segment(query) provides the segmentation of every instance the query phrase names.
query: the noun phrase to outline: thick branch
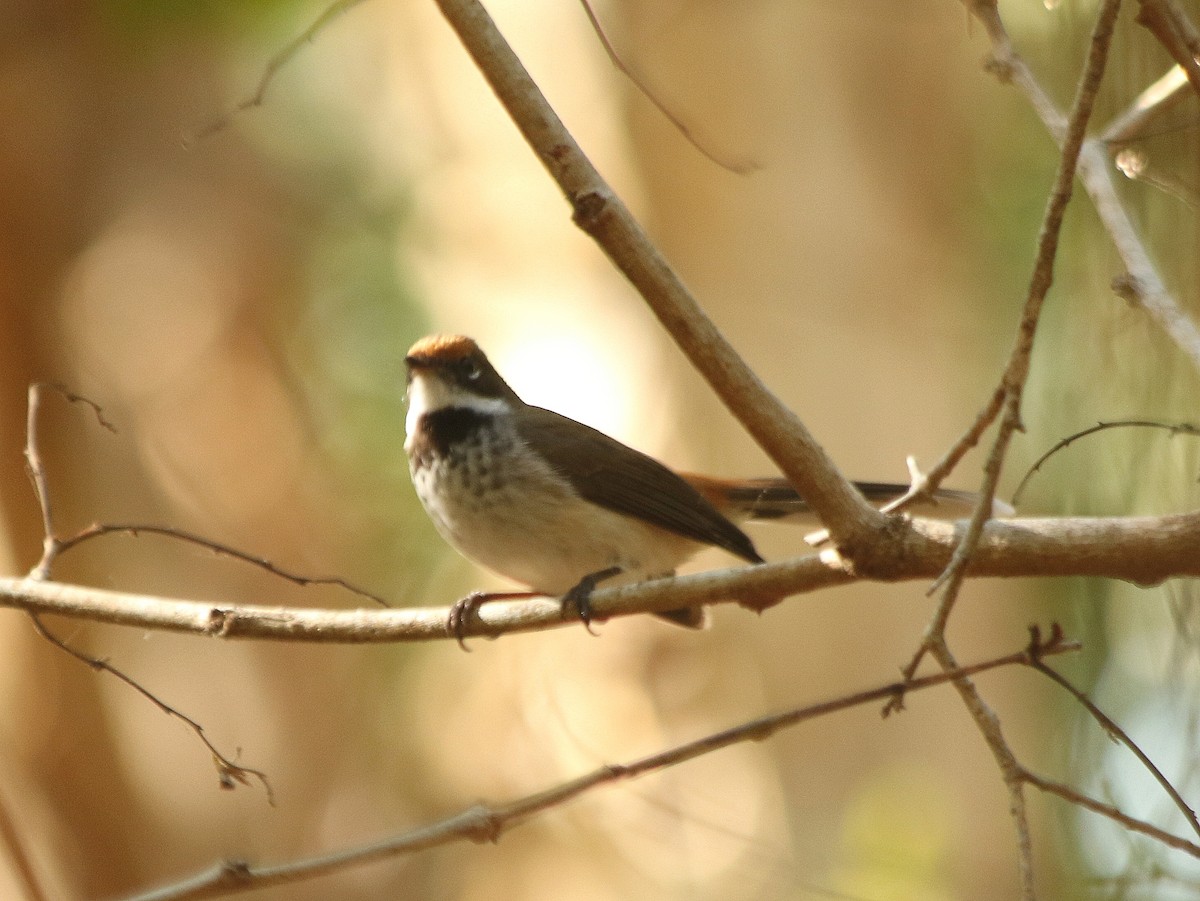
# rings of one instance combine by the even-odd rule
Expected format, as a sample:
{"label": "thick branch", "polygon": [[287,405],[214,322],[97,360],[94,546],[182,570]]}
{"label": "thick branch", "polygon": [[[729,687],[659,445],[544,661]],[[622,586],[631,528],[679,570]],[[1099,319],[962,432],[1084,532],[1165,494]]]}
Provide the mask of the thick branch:
{"label": "thick branch", "polygon": [[438,0],[438,5],[529,144],[572,205],[575,222],[592,237],[640,293],[691,362],[734,415],[817,512],[837,542],[851,548],[868,542],[881,525],[880,516],[842,475],[796,415],[768,390],[722,335],[572,137],[495,26],[485,9],[475,0]]}

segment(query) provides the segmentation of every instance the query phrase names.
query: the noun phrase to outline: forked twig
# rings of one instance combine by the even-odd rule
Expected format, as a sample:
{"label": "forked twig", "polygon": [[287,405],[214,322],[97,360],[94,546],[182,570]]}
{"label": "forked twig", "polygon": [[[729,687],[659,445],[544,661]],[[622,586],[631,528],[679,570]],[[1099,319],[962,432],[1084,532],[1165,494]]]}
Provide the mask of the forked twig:
{"label": "forked twig", "polygon": [[1195,833],[1200,837],[1200,823],[1195,812],[1187,803],[1173,785],[1133,739],[1114,721],[1103,712],[1091,699],[1068,680],[1038,657],[1034,657],[1030,664],[1034,669],[1049,678],[1073,696],[1103,728],[1110,738],[1123,744],[1132,752],[1168,795],[1187,821]]}
{"label": "forked twig", "polygon": [[[1088,55],[1062,138],[1059,164],[1039,234],[1037,252],[1016,340],[998,389],[985,411],[993,408],[999,399],[1002,415],[985,467],[980,500],[950,561],[930,590],[943,589],[939,602],[918,649],[903,671],[906,678],[912,678],[926,653],[931,654],[944,671],[957,666],[946,639],[946,627],[987,521],[991,517],[993,502],[1011,438],[1022,425],[1021,404],[1043,305],[1052,282],[1060,233],[1073,188],[1088,125],[1103,76],[1121,0],[1104,0],[1094,26]],[[1017,839],[1018,865],[1024,901],[1036,898],[1032,844],[1020,767],[1003,734],[999,720],[967,676],[952,681],[992,753],[1009,794],[1010,810]],[[978,2],[967,5],[984,23],[995,45],[1004,44],[1009,56],[1001,62],[1011,65],[1016,55],[1007,39],[995,2]],[[885,709],[891,711],[904,704],[900,694]]]}
{"label": "forked twig", "polygon": [[[57,537],[53,519],[51,498],[46,471],[40,453],[37,428],[42,392],[45,387],[54,388],[71,402],[81,402],[90,406],[101,426],[115,434],[116,429],[105,417],[101,405],[58,384],[36,382],[30,385],[28,393],[27,426],[25,452],[27,468],[41,511],[44,529],[43,556],[28,577],[36,582],[47,582],[53,561],[64,550],[80,542],[80,536],[64,541]],[[223,788],[232,789],[238,784],[249,784],[250,777],[256,777],[265,789],[269,803],[274,806],[274,793],[266,776],[262,771],[240,766],[224,755],[210,742],[199,723],[166,703],[135,680],[108,662],[79,652],[48,630],[36,610],[26,610],[40,637],[94,670],[107,672],[146,698],[163,712],[181,721],[195,733],[211,754]]]}
{"label": "forked twig", "polygon": [[116,427],[105,417],[103,409],[99,404],[56,383],[35,382],[29,386],[28,397],[25,455],[26,467],[38,501],[43,523],[43,555],[28,576],[38,580],[48,580],[53,563],[59,555],[86,542],[106,535],[123,534],[136,536],[141,533],[160,535],[202,547],[214,553],[248,563],[299,586],[322,585],[335,586],[370,600],[382,607],[392,606],[384,599],[340,577],[310,577],[281,567],[265,558],[175,527],[146,524],[114,523],[96,523],[67,538],[60,538],[54,521],[47,473],[40,454],[37,429],[42,393],[47,388],[53,388],[71,402],[89,405],[102,428],[116,434]]}
{"label": "forked twig", "polygon": [[[1053,271],[1063,219],[1072,195],[1078,159],[1105,67],[1120,0],[1105,0],[1094,27],[1090,51],[1079,83],[1063,141],[1059,164],[1039,235],[1037,253],[1016,340],[1000,383],[968,434],[977,438],[1002,409],[1003,415],[987,461],[980,500],[949,563],[929,591],[943,589],[941,599],[919,647],[902,672],[911,677],[934,644],[944,643],[945,629],[970,561],[991,511],[998,481],[1011,436],[1021,427],[1021,402],[1042,307],[1053,279]],[[997,45],[1002,45],[1015,58],[994,3],[980,3],[969,6],[984,22]],[[891,709],[903,706],[901,698]]]}
{"label": "forked twig", "polygon": [[101,406],[88,398],[70,391],[60,383],[34,382],[28,387],[27,398],[26,440],[24,451],[26,470],[31,482],[39,505],[43,526],[43,555],[30,574],[31,579],[48,579],[51,565],[59,549],[45,467],[41,457],[37,436],[37,427],[43,391],[49,387],[55,390],[72,403],[82,403],[90,407],[100,426],[115,434],[117,429],[105,416]]}

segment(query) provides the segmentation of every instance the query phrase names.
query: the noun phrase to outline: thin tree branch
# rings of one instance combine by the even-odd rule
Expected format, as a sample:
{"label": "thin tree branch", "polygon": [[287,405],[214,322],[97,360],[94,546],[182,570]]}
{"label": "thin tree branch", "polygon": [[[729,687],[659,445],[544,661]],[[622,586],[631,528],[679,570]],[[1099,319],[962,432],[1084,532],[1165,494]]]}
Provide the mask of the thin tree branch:
{"label": "thin tree branch", "polygon": [[1195,59],[1198,52],[1195,29],[1176,5],[1168,0],[1139,0],[1140,7],[1136,20],[1154,35],[1184,72],[1196,96],[1200,99],[1200,67]]}
{"label": "thin tree branch", "polygon": [[[952,683],[983,737],[996,762],[1009,795],[1009,810],[1016,836],[1018,869],[1023,900],[1032,901],[1037,896],[1034,878],[1032,841],[1021,776],[1023,772],[1004,736],[998,716],[983,699],[969,674],[961,672],[943,634],[931,642],[928,651],[945,673],[955,673]],[[1038,635],[1034,630],[1030,647],[1037,647]],[[1061,634],[1056,626],[1051,640],[1061,639]],[[890,699],[884,713],[896,708]],[[894,695],[892,699],[903,699],[903,689]],[[912,675],[906,672],[906,679]]]}
{"label": "thin tree branch", "polygon": [[[1015,344],[1000,385],[1003,391],[1002,416],[985,467],[980,500],[946,569],[935,581],[931,590],[943,587],[940,601],[916,653],[904,671],[905,677],[913,677],[925,653],[930,653],[945,672],[957,666],[946,639],[946,627],[966,577],[967,568],[990,516],[1003,465],[1013,433],[1023,428],[1021,406],[1041,312],[1052,281],[1063,220],[1073,193],[1078,161],[1108,58],[1108,53],[1121,0],[1105,0],[1097,16],[1089,51],[1062,140],[1060,160],[1039,235],[1037,253]],[[1009,794],[1010,811],[1017,836],[1018,863],[1023,899],[1033,901],[1036,897],[1032,844],[1020,766],[1004,736],[999,719],[983,699],[970,678],[962,675],[953,683],[995,759]],[[985,13],[994,19],[989,35],[1002,27],[994,0],[985,4],[979,0],[972,5],[977,15]],[[902,694],[889,704],[889,710],[902,702]]]}
{"label": "thin tree branch", "polygon": [[[1105,0],[1098,14],[1085,67],[1079,82],[1062,143],[1059,164],[1039,234],[1036,258],[1015,344],[1001,383],[1004,390],[1004,412],[985,470],[985,478],[980,499],[963,541],[956,550],[954,558],[937,583],[948,586],[934,622],[935,633],[943,635],[945,623],[957,595],[963,569],[988,518],[1008,446],[1015,431],[1022,428],[1021,403],[1031,361],[1035,337],[1045,299],[1052,283],[1062,223],[1073,193],[1079,157],[1107,63],[1108,52],[1120,7],[1120,0]],[[992,13],[999,17],[993,3]]]}
{"label": "thin tree branch", "polygon": [[267,61],[255,91],[231,109],[217,117],[184,141],[184,146],[189,147],[216,134],[228,127],[236,116],[262,105],[269,89],[281,69],[286,65],[333,20],[361,2],[363,0],[333,0],[310,25]]}
{"label": "thin tree branch", "polygon": [[536,816],[562,806],[599,787],[625,781],[674,766],[740,743],[765,741],[781,730],[858,706],[876,703],[902,688],[911,691],[939,686],[955,678],[975,675],[1005,666],[1029,665],[1034,659],[1078,650],[1078,643],[1063,640],[1061,631],[1055,629],[1050,642],[969,666],[915,680],[910,684],[893,683],[828,701],[765,716],[624,764],[605,765],[575,779],[502,805],[477,805],[448,818],[392,838],[330,854],[279,865],[256,867],[242,861],[225,861],[180,882],[125,899],[131,901],[188,901],[302,881],[361,864],[457,841],[497,842],[504,833]]}
{"label": "thin tree branch", "polygon": [[[1127,270],[1127,276],[1122,281],[1127,298],[1135,299],[1192,363],[1200,370],[1200,331],[1165,286],[1147,250],[1114,188],[1106,145],[1102,141],[1090,140],[1083,143],[1078,162],[1078,175]],[[969,11],[984,27],[992,46],[991,70],[1004,81],[1012,83],[1020,89],[1055,141],[1062,145],[1067,129],[1067,121],[1015,49],[997,10],[996,0],[961,0]]]}
{"label": "thin tree branch", "polygon": [[699,141],[688,126],[649,88],[640,74],[632,70],[624,61],[612,43],[589,0],[580,0],[590,25],[613,66],[630,81],[643,97],[650,102],[667,121],[703,156],[720,167],[736,174],[746,175],[758,170],[762,166],[752,157],[732,158],[720,154]]}
{"label": "thin tree branch", "polygon": [[1121,421],[1100,422],[1096,425],[1072,434],[1060,440],[1038,458],[1027,471],[1013,494],[1013,503],[1016,504],[1028,483],[1031,479],[1051,457],[1080,439],[1106,430],[1124,428],[1153,428],[1168,431],[1172,437],[1181,434],[1200,436],[1200,426],[1187,423],[1174,424],[1145,420],[1119,420]]}
{"label": "thin tree branch", "polygon": [[[0,606],[101,622],[214,637],[337,643],[363,643],[446,640],[447,607],[335,610],[183,600],[113,591],[26,578],[0,578]],[[972,577],[1084,576],[1113,578],[1144,585],[1158,584],[1168,578],[1200,576],[1200,513],[1153,517],[1077,517],[989,521],[966,573]],[[835,550],[777,562],[701,573],[613,588],[598,588],[591,599],[597,622],[617,616],[674,609],[699,604],[739,603],[755,610],[767,609],[787,597],[864,580]],[[916,519],[887,548],[890,565],[880,570],[879,578],[888,581],[929,580],[943,570],[964,529],[963,523]],[[555,599],[485,604],[465,625],[466,636],[489,636],[578,624],[562,618],[561,604]]]}
{"label": "thin tree branch", "polygon": [[[32,383],[28,391],[25,456],[27,468],[42,515],[44,533],[42,557],[26,579],[26,584],[54,585],[48,581],[53,563],[59,554],[89,537],[96,537],[95,527],[65,541],[57,536],[52,511],[52,502],[46,470],[40,454],[37,430],[42,392],[47,387],[52,387],[71,402],[81,402],[91,407],[101,427],[115,433],[116,429],[105,417],[100,405],[57,384]],[[47,628],[40,618],[38,609],[25,608],[40,638],[94,670],[108,673],[136,691],[169,716],[176,718],[190,728],[210,752],[222,787],[231,790],[238,784],[249,784],[251,777],[258,779],[265,789],[269,803],[274,806],[273,790],[265,774],[258,770],[240,766],[220,752],[208,739],[199,723],[166,703],[131,677],[106,661],[89,656],[71,647]],[[199,543],[215,548],[213,544],[201,539],[194,539]],[[238,552],[230,551],[235,556],[246,557]]]}
{"label": "thin tree branch", "polygon": [[96,671],[106,672],[136,691],[164,713],[184,723],[199,739],[209,751],[217,770],[221,789],[232,790],[239,784],[248,785],[252,777],[263,785],[269,804],[274,807],[274,793],[266,774],[259,770],[241,766],[220,752],[207,737],[203,727],[195,720],[163,701],[127,674],[104,660],[92,657],[74,649],[63,640],[48,630],[36,612],[30,612],[29,616],[36,630],[41,637],[62,651]]}
{"label": "thin tree branch", "polygon": [[[1037,253],[1014,346],[997,391],[968,435],[974,433],[999,407],[1004,411],[984,469],[985,474],[979,501],[947,568],[936,579],[930,591],[943,588],[941,597],[920,645],[903,671],[908,676],[915,674],[925,654],[937,649],[939,659],[953,660],[945,641],[945,629],[958,598],[971,556],[975,552],[986,522],[991,517],[994,497],[1011,437],[1021,426],[1021,403],[1041,311],[1053,279],[1054,266],[1064,214],[1072,196],[1078,157],[1103,74],[1121,0],[1106,0],[1097,17],[1087,61],[1078,85],[1072,111],[1062,142],[1062,152],[1039,235]],[[981,17],[986,9],[989,34],[1004,33],[994,2],[976,2],[971,8]],[[989,728],[981,706],[976,705],[977,720],[987,737]],[[971,693],[967,686],[960,687],[965,699]],[[892,707],[902,705],[902,698],[897,698]],[[1011,759],[1011,752],[1000,755]]]}
{"label": "thin tree branch", "polygon": [[1103,728],[1110,738],[1123,744],[1132,752],[1163,789],[1183,815],[1199,838],[1200,836],[1200,823],[1195,812],[1161,771],[1133,739],[1080,690],[1062,675],[1040,659],[1035,658],[1030,665],[1036,670],[1049,678],[1073,696]]}
{"label": "thin tree branch", "polygon": [[1186,853],[1193,857],[1200,858],[1200,845],[1174,835],[1139,819],[1129,816],[1114,806],[1094,799],[1064,784],[1046,778],[1025,769],[1022,773],[1022,780],[1046,793],[1056,795],[1079,807],[1091,811],[1107,818],[1134,832],[1143,834],[1169,847]]}
{"label": "thin tree branch", "polygon": [[868,552],[886,521],[845,478],[795,414],[768,390],[722,335],[572,137],[477,0],[438,0],[438,5],[512,119],[571,204],[575,223],[593,238],[638,291],[683,352],[733,414],[814,509],[839,543],[852,555]]}
{"label": "thin tree branch", "polygon": [[96,523],[57,543],[56,555],[63,553],[87,541],[108,535],[123,534],[135,537],[146,534],[162,536],[201,547],[221,556],[226,556],[252,565],[301,587],[320,585],[334,586],[369,600],[382,607],[391,606],[384,598],[357,586],[343,578],[330,576],[316,577],[303,575],[279,566],[266,558],[252,554],[176,527],[129,523]]}
{"label": "thin tree branch", "polygon": [[59,552],[61,543],[57,537],[46,471],[40,453],[37,428],[43,392],[48,388],[52,388],[72,403],[82,403],[90,407],[98,422],[105,429],[115,434],[117,428],[105,417],[102,407],[90,399],[72,392],[59,383],[34,382],[29,385],[27,397],[26,441],[24,452],[27,473],[32,484],[41,514],[43,529],[43,555],[30,574],[32,578],[48,578],[54,559]]}

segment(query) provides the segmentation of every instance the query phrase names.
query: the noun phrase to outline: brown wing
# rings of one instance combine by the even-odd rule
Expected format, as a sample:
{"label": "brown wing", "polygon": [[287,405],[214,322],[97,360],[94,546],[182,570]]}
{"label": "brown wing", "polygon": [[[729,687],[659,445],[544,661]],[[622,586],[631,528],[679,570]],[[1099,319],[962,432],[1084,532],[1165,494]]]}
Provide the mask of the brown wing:
{"label": "brown wing", "polygon": [[551,411],[530,406],[518,420],[518,433],[545,456],[552,467],[566,478],[580,496],[602,507],[637,518],[690,539],[720,547],[751,562],[762,561],[749,538],[679,476],[652,458],[624,445],[604,434]]}

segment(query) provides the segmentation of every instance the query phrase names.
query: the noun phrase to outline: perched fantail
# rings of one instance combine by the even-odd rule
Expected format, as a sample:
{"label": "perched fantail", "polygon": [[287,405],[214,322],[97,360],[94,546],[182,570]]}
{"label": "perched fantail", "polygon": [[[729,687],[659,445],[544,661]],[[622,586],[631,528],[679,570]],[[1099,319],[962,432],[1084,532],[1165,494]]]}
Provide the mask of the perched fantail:
{"label": "perched fantail", "polygon": [[[597,583],[619,584],[666,576],[706,545],[715,545],[751,563],[764,562],[750,539],[733,521],[782,518],[811,512],[789,483],[780,478],[729,480],[673,471],[651,458],[596,430],[549,410],[524,403],[500,376],[473,340],[463,336],[430,336],[416,342],[405,357],[408,373],[407,452],[416,492],[441,535],[466,557],[543,595],[563,598],[564,612],[573,603],[586,624],[589,618],[588,596]],[[517,594],[473,595],[456,605],[449,626],[461,638],[465,619],[481,601]],[[907,485],[880,483],[855,483],[867,498],[880,503],[904,493]],[[943,490],[936,499],[950,502],[938,515],[960,515],[973,495]],[[704,622],[702,607],[658,614],[679,624],[696,627]]]}

